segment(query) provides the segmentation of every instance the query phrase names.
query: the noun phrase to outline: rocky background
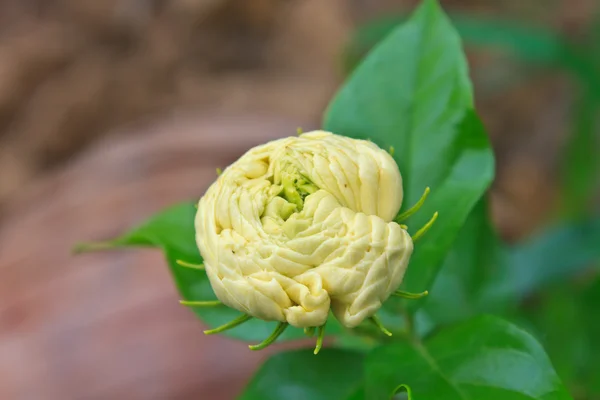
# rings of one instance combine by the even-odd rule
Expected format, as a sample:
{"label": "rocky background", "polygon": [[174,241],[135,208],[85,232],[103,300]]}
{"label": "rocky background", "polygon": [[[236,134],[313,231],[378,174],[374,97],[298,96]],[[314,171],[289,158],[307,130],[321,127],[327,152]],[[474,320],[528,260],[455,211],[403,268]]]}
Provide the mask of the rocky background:
{"label": "rocky background", "polygon": [[[324,108],[343,78],[342,51],[355,27],[376,17],[414,6],[415,1],[369,0],[1,0],[0,5],[0,399],[230,399],[236,395],[265,354],[249,354],[242,343],[202,336],[202,326],[176,302],[177,297],[159,254],[123,253],[72,257],[68,251],[74,242],[113,236],[173,202],[198,197],[214,177],[215,167],[227,165],[247,148],[270,138],[294,134],[296,127],[317,128]],[[571,127],[572,83],[557,71],[531,71],[492,53],[469,52],[479,111],[489,130],[498,157],[498,175],[492,195],[494,218],[503,236],[512,240],[529,234],[545,219],[556,201],[560,149]],[[508,17],[550,27],[576,40],[594,15],[595,0],[514,1],[442,0],[446,9]],[[516,85],[497,84],[505,76],[521,78]]]}

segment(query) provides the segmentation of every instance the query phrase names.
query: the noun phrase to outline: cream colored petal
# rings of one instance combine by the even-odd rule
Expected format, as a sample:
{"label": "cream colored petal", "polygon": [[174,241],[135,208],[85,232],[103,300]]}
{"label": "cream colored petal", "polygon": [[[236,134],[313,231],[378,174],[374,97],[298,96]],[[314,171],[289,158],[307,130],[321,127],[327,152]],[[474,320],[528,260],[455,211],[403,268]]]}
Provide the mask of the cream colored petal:
{"label": "cream colored petal", "polygon": [[227,305],[260,319],[285,321],[298,328],[324,325],[331,309],[343,326],[354,327],[374,314],[402,281],[413,247],[411,237],[392,220],[399,210],[402,202],[402,179],[396,163],[389,154],[368,141],[356,140],[322,131],[315,131],[270,142],[251,149],[223,172],[200,200],[195,222],[197,243],[211,284],[217,297]]}

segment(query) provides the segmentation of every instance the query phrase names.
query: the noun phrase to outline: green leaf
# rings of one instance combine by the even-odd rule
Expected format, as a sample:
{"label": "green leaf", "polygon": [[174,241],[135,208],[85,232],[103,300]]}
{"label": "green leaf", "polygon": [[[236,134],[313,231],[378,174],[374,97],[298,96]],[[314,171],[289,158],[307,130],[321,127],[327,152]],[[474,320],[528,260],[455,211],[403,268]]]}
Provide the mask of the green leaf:
{"label": "green leaf", "polygon": [[489,217],[488,203],[486,199],[482,199],[472,211],[445,260],[436,278],[424,305],[415,316],[420,333],[424,334],[438,326],[454,323],[470,318],[483,312],[500,311],[504,302],[498,299],[491,304],[482,302],[482,289],[485,283],[491,280],[499,268],[504,268],[504,247],[492,227]]}
{"label": "green leaf", "polygon": [[[195,240],[194,220],[196,211],[193,203],[183,203],[169,208],[151,217],[148,221],[124,235],[112,241],[80,246],[80,250],[96,250],[131,247],[154,247],[162,249],[165,255],[176,286],[183,299],[188,300],[217,300],[204,271],[183,267],[177,264],[177,260],[198,264],[202,262]],[[224,335],[243,340],[260,342],[269,336],[278,323],[253,319],[233,329],[223,332]],[[217,327],[234,319],[241,315],[239,311],[223,306],[211,308],[190,308],[201,320],[211,327]],[[299,329],[294,329],[290,327],[280,336],[280,340],[288,340],[304,337],[303,331]],[[327,326],[327,335],[339,333],[340,327],[332,317]]]}
{"label": "green leaf", "polygon": [[360,386],[362,387],[359,388],[349,396],[345,399],[348,400],[365,400],[365,392],[364,387]]}
{"label": "green leaf", "polygon": [[524,400],[528,399],[551,400],[571,399],[554,370],[542,347],[531,335],[511,324],[495,317],[483,316],[442,331],[426,343],[401,343],[383,346],[367,356],[365,380],[367,399],[388,399],[391,392],[399,383],[405,383],[411,387],[414,398],[420,400],[480,400]]}
{"label": "green leaf", "polygon": [[402,173],[405,196],[403,210],[417,202],[426,187],[431,186],[431,194],[422,209],[408,221],[413,233],[439,210],[439,218],[433,227],[417,245],[403,285],[410,291],[423,291],[431,284],[442,260],[452,244],[470,211],[489,185],[494,176],[494,162],[488,139],[478,118],[473,111],[472,89],[459,37],[436,1],[426,0],[406,23],[395,30],[369,54],[332,101],[325,116],[324,127],[329,131],[357,138],[370,139],[383,148],[394,147],[396,160]]}
{"label": "green leaf", "polygon": [[281,353],[270,358],[259,370],[247,387],[240,399],[245,400],[279,400],[283,399],[290,400],[330,400],[354,398],[358,398],[362,382],[364,357],[359,353],[333,349],[325,349],[316,357],[312,352],[304,350]]}
{"label": "green leaf", "polygon": [[196,245],[194,229],[195,207],[193,203],[182,203],[168,208],[154,215],[147,221],[123,235],[110,241],[94,243],[85,243],[76,246],[74,251],[79,252],[132,247],[152,247],[171,250],[185,256],[184,260],[193,263],[203,263]]}

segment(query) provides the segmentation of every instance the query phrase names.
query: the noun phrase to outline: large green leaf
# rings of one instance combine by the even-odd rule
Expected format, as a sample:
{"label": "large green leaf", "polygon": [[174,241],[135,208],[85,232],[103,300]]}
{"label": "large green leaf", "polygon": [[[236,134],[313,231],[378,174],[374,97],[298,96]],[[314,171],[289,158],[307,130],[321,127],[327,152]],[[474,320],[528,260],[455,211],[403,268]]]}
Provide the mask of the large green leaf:
{"label": "large green leaf", "polygon": [[[88,250],[130,247],[153,247],[162,249],[165,255],[176,286],[183,299],[190,300],[217,300],[204,271],[187,268],[178,265],[175,261],[180,260],[192,263],[201,263],[202,259],[196,246],[194,226],[195,206],[191,203],[185,203],[168,208],[160,213],[155,215],[143,224],[124,235],[112,241],[88,245],[83,248]],[[224,332],[224,335],[248,341],[261,341],[270,335],[277,323],[258,320],[251,320],[235,328]],[[224,306],[212,308],[192,308],[193,312],[202,320],[210,326],[214,328],[238,317],[242,313]],[[304,336],[302,330],[290,328],[285,331],[279,340],[294,339]],[[340,328],[333,317],[327,326],[328,334],[339,332]]]}
{"label": "large green leaf", "polygon": [[472,208],[491,182],[494,172],[494,160],[485,131],[473,110],[472,88],[469,80],[466,62],[458,35],[437,3],[432,0],[426,0],[406,23],[395,30],[374,49],[343,86],[330,105],[325,116],[324,128],[333,132],[357,138],[369,139],[384,148],[395,147],[395,158],[401,170],[405,195],[403,209],[415,203],[427,186],[431,187],[431,194],[421,211],[408,222],[413,233],[428,220],[435,211],[439,211],[438,221],[417,246],[403,285],[409,290],[418,291],[426,289],[432,282],[443,258],[449,249]]}
{"label": "large green leaf", "polygon": [[343,400],[360,392],[363,374],[363,356],[359,353],[333,349],[325,349],[317,357],[310,351],[303,350],[281,353],[272,357],[262,366],[249,384],[241,397],[241,400],[309,400]]}
{"label": "large green leaf", "polygon": [[472,211],[444,262],[436,278],[424,305],[416,314],[417,326],[422,335],[440,325],[455,323],[472,317],[483,312],[500,311],[505,299],[497,299],[492,303],[483,303],[481,297],[484,284],[490,281],[499,268],[505,268],[505,254],[503,246],[492,227],[489,218],[488,202],[483,198]]}
{"label": "large green leaf", "polygon": [[495,317],[483,316],[443,331],[424,344],[418,343],[400,343],[380,347],[367,357],[365,381],[367,398],[375,400],[388,399],[391,392],[400,382],[411,386],[414,399],[423,400],[532,400],[556,400],[571,399],[554,370],[542,347],[531,335],[511,324]]}

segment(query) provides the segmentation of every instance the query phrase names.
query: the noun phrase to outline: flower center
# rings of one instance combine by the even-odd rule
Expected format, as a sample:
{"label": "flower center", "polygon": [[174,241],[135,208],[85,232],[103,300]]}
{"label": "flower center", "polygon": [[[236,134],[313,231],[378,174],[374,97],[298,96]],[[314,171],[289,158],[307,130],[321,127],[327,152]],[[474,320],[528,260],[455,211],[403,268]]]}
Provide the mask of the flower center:
{"label": "flower center", "polygon": [[279,195],[290,203],[296,205],[298,211],[302,211],[304,205],[304,201],[307,196],[317,191],[318,187],[312,183],[309,179],[299,173],[297,169],[294,166],[290,165],[281,173],[281,183],[282,189]]}

